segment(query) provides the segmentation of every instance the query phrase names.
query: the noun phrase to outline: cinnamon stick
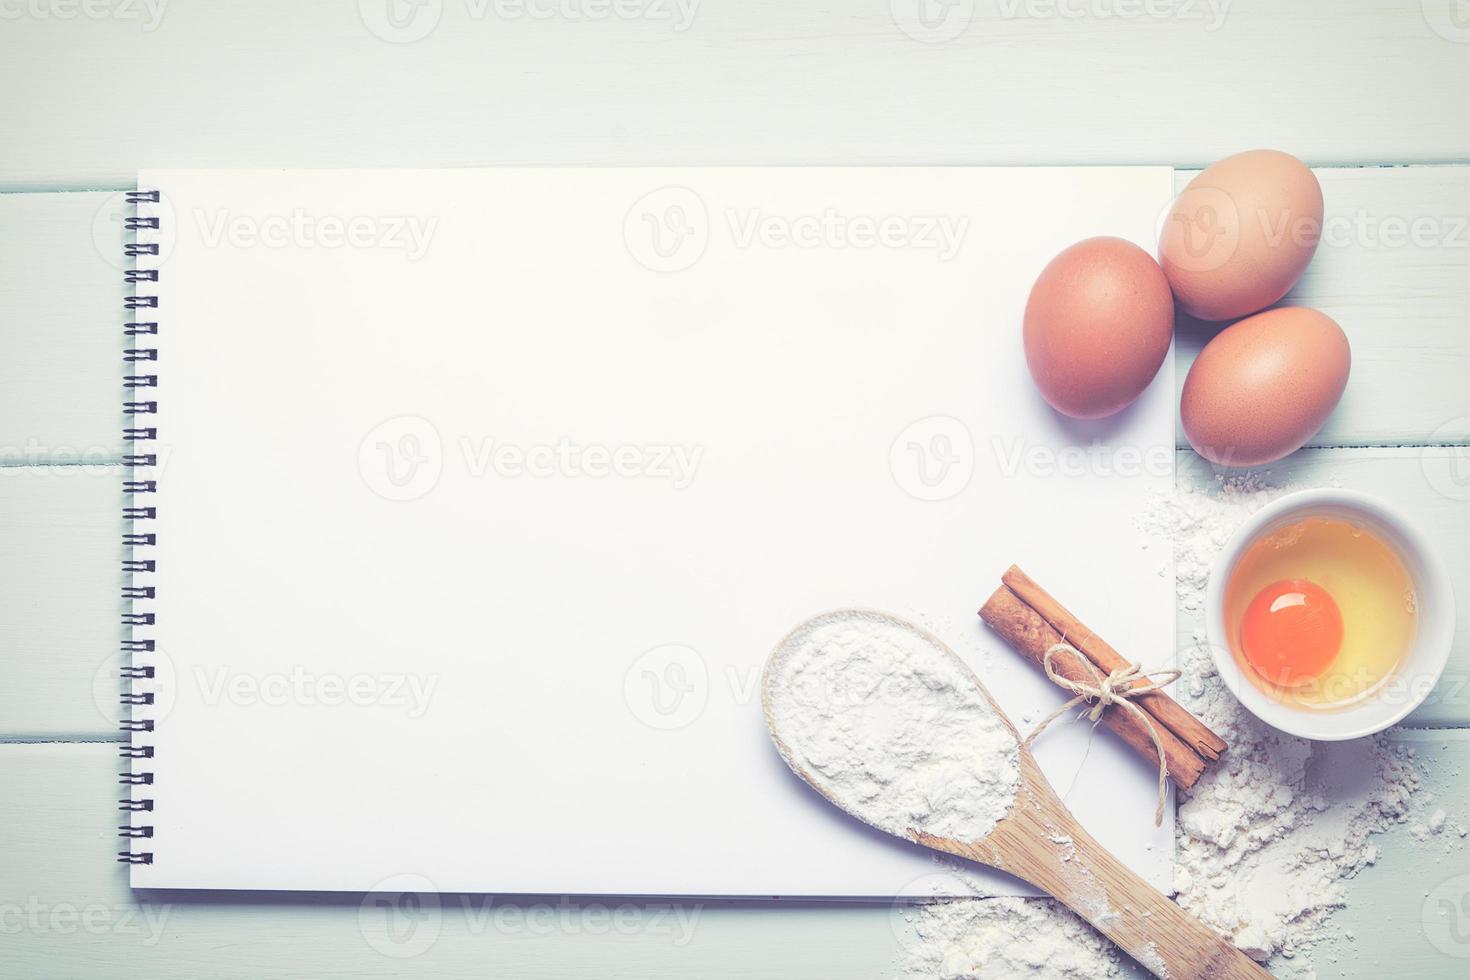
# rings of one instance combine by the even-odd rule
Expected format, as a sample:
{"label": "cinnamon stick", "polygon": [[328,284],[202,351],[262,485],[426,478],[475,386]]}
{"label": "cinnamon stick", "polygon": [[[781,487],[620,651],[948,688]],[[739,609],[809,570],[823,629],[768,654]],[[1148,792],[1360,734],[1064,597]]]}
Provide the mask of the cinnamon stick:
{"label": "cinnamon stick", "polygon": [[[1131,664],[1118,651],[1083,624],[1069,611],[1014,564],[1002,575],[1002,581],[1018,597],[1039,614],[1070,644],[1081,652],[1105,675]],[[1197,752],[1207,763],[1218,760],[1228,744],[1163,691],[1152,691],[1135,696],[1135,703]],[[1146,682],[1137,681],[1129,687],[1143,686]]]}
{"label": "cinnamon stick", "polygon": [[[1006,586],[1002,584],[979,611],[980,617],[1015,649],[1039,666],[1043,663],[1046,650],[1063,640],[1062,636],[1037,612]],[[1206,768],[1206,762],[1199,754],[1170,730],[1161,725],[1157,727],[1170,777],[1184,790],[1192,787]],[[1122,707],[1110,705],[1102,713],[1101,722],[1155,768],[1159,765],[1158,753],[1143,721]],[[1069,657],[1054,657],[1053,666],[1056,671],[1071,680],[1090,684],[1095,682],[1084,666]]]}

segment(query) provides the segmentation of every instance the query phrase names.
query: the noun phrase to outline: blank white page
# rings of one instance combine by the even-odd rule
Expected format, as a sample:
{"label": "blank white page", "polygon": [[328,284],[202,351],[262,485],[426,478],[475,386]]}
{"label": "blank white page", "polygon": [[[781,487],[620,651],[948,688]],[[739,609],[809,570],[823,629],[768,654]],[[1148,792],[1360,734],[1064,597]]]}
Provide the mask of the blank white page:
{"label": "blank white page", "polygon": [[[1022,355],[1020,321],[1029,285],[1052,254],[1086,235],[1119,234],[1149,249],[1172,183],[1168,168],[892,169],[783,168],[342,172],[143,172],[140,187],[161,189],[156,285],[159,329],[156,602],[156,722],[150,796],[153,864],[132,867],[134,886],[239,889],[404,890],[677,895],[892,897],[936,870],[928,852],[869,830],[829,806],[787,772],[767,738],[759,702],[759,671],[770,649],[801,618],[838,606],[880,607],[925,623],[969,661],[1022,730],[1061,702],[1061,693],[984,629],[975,612],[1012,561],[1021,564],[1120,649],[1157,666],[1173,654],[1172,580],[1165,551],[1143,547],[1134,519],[1172,481],[1173,391],[1170,362],[1132,410],[1088,425],[1059,419],[1033,391]],[[1128,864],[1159,885],[1168,881],[1173,829],[1152,827],[1156,775],[1103,732],[1063,721],[1039,743],[1043,765],[1084,824]],[[985,888],[1025,894],[1014,880],[986,872]]]}

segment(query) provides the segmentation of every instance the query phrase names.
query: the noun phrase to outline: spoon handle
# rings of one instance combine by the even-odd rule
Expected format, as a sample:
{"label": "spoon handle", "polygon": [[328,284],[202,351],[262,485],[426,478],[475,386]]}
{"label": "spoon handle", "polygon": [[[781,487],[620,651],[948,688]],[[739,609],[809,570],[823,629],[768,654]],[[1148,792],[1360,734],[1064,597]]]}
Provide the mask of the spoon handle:
{"label": "spoon handle", "polygon": [[[1213,930],[1144,881],[1087,834],[1048,785],[1029,752],[1021,752],[1022,787],[1009,815],[978,845],[941,846],[952,853],[961,853],[1027,880],[1066,904],[1156,976],[1171,980],[1269,980],[1270,974]],[[936,846],[934,837],[920,842]]]}
{"label": "spoon handle", "polygon": [[1172,980],[1260,980],[1271,975],[1207,925],[1177,905],[1112,856],[1074,823],[1069,832],[1058,837],[1071,837],[1070,846],[1046,840],[1054,849],[1050,867],[1038,867],[1033,881],[1061,900],[1156,976]]}

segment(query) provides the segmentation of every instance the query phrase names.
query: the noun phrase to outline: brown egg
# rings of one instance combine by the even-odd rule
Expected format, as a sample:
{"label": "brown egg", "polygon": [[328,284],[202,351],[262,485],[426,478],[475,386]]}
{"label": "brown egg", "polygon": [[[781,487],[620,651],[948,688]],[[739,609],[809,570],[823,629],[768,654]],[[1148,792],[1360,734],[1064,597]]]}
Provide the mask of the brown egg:
{"label": "brown egg", "polygon": [[1160,236],[1159,257],[1180,308],[1194,317],[1215,322],[1254,313],[1280,300],[1300,278],[1314,254],[1322,229],[1323,201],[1320,185],[1311,170],[1296,157],[1275,150],[1253,150],[1220,160],[1197,175],[1172,204]]}
{"label": "brown egg", "polygon": [[1054,409],[1074,418],[1098,418],[1117,412],[1135,400],[1155,376],[1169,348],[1173,325],[1173,301],[1163,272],[1148,252],[1120,238],[1096,237],[1074,244],[1057,255],[1042,271],[1030,293],[1024,316],[1023,336],[1028,367],[1041,394]]}
{"label": "brown egg", "polygon": [[1181,417],[1185,433],[1197,453],[1216,464],[1236,467],[1255,466],[1281,459],[1302,446],[1320,428],[1342,396],[1349,374],[1351,357],[1347,338],[1336,322],[1321,312],[1303,307],[1284,307],[1263,312],[1227,327],[1207,344],[1191,367],[1183,387]]}

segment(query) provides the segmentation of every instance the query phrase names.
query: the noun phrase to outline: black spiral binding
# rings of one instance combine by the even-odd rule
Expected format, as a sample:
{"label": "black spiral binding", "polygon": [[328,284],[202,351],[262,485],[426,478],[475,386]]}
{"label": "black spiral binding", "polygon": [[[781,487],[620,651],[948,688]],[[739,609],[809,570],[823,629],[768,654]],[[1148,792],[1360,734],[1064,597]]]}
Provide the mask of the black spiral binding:
{"label": "black spiral binding", "polygon": [[[156,545],[156,535],[147,523],[156,519],[157,510],[144,495],[156,493],[157,428],[147,416],[156,415],[158,404],[150,391],[158,387],[157,350],[148,339],[158,334],[158,321],[132,318],[149,316],[160,305],[157,295],[140,295],[136,284],[157,283],[159,270],[134,268],[125,271],[125,282],[136,287],[124,302],[130,320],[125,325],[126,346],[123,357],[126,365],[124,413],[128,418],[122,435],[129,448],[122,461],[126,471],[124,491],[129,497],[122,514],[128,528],[122,537],[126,556],[121,565],[129,583],[122,588],[124,638],[121,649],[130,662],[121,668],[123,693],[119,699],[128,715],[119,725],[129,741],[120,747],[120,756],[129,762],[118,783],[130,787],[154,785],[154,772],[141,770],[140,761],[154,758],[155,746],[140,743],[141,734],[154,732],[154,720],[139,717],[155,700],[155,692],[141,689],[142,683],[155,678],[155,665],[144,662],[155,650],[155,639],[139,634],[155,624],[155,612],[138,606],[156,599],[156,586],[151,582],[157,563],[147,550]],[[157,235],[161,219],[136,213],[126,218],[125,226],[135,239],[125,245],[125,254],[139,265],[160,254],[158,241],[144,241]],[[128,817],[128,822],[118,827],[119,838],[152,840],[155,826],[136,822],[140,818]],[[137,797],[130,788],[128,798],[119,800],[119,810],[127,813],[154,812],[154,799]],[[118,852],[118,862],[130,864],[153,864],[153,850],[126,850]],[[126,193],[127,204],[134,206],[160,203],[159,191],[134,191]]]}

